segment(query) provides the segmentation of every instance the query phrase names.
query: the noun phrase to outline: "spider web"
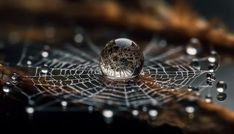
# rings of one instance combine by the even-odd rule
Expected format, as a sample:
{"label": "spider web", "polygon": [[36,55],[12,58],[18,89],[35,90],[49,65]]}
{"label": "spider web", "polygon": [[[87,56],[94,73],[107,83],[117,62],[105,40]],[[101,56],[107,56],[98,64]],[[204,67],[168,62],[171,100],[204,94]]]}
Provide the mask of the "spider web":
{"label": "spider web", "polygon": [[[57,104],[67,105],[67,103],[75,106],[73,110],[83,110],[82,107],[91,106],[97,109],[107,107],[112,107],[118,110],[127,110],[152,105],[156,106],[164,104],[172,100],[180,100],[174,96],[179,92],[181,97],[188,94],[187,90],[199,77],[208,72],[208,69],[198,69],[192,66],[191,63],[194,57],[188,56],[185,52],[185,47],[172,46],[162,47],[158,41],[154,38],[145,46],[148,46],[144,49],[145,59],[144,66],[138,80],[131,80],[127,82],[118,82],[105,80],[102,75],[99,65],[99,53],[101,50],[99,46],[94,44],[90,39],[86,38],[81,44],[75,46],[70,44],[65,44],[62,49],[53,48],[49,48],[45,45],[24,45],[17,62],[15,66],[25,73],[25,75],[21,76],[21,81],[16,86],[18,92],[27,98],[29,104],[34,106],[36,110],[40,111],[49,110],[58,110]],[[204,88],[203,81],[196,85]],[[49,54],[43,57],[43,53]]]}

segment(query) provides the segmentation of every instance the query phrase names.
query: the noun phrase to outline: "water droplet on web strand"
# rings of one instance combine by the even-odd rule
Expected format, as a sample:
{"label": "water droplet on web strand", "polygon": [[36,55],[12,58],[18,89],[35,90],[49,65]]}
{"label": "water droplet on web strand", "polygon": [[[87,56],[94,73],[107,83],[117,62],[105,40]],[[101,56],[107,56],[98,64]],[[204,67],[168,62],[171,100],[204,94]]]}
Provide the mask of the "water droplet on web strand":
{"label": "water droplet on web strand", "polygon": [[27,60],[26,64],[29,66],[33,65],[32,64],[32,61],[31,60]]}
{"label": "water droplet on web strand", "polygon": [[139,115],[139,111],[137,110],[132,110],[132,115],[135,117]]}
{"label": "water droplet on web strand", "polygon": [[49,71],[49,67],[46,65],[45,65],[41,67],[41,73],[43,74],[47,74]]}
{"label": "water droplet on web strand", "polygon": [[205,98],[205,102],[207,103],[211,103],[212,101],[212,96],[210,95],[206,95]]}
{"label": "water droplet on web strand", "polygon": [[93,112],[94,108],[93,106],[88,106],[88,110],[91,114]]}
{"label": "water droplet on web strand", "polygon": [[191,63],[191,67],[192,66],[198,70],[202,69],[201,68],[201,66],[198,60],[199,59],[193,59]]}
{"label": "water droplet on web strand", "polygon": [[218,95],[216,97],[218,101],[222,101],[226,100],[227,96],[227,94],[225,93],[218,93]]}
{"label": "water droplet on web strand", "polygon": [[63,110],[65,111],[67,108],[68,102],[64,100],[60,102]]}
{"label": "water droplet on web strand", "polygon": [[200,41],[196,38],[191,38],[190,42],[187,44],[186,49],[186,53],[189,55],[193,56],[198,55],[201,51],[202,47]]}
{"label": "water droplet on web strand", "polygon": [[106,123],[109,124],[112,122],[114,114],[112,110],[106,110],[108,109],[104,110],[103,110],[102,114]]}
{"label": "water droplet on web strand", "polygon": [[34,115],[35,109],[31,106],[27,107],[26,106],[25,110],[28,115],[28,118],[31,119],[33,118],[33,113]]}
{"label": "water droplet on web strand", "polygon": [[20,78],[20,77],[17,73],[13,73],[10,78],[11,78],[11,83],[13,84],[17,84],[19,82]]}
{"label": "water droplet on web strand", "polygon": [[148,112],[149,117],[154,120],[157,116],[158,115],[158,111],[154,109],[150,109]]}
{"label": "water droplet on web strand", "polygon": [[195,112],[195,107],[191,106],[186,106],[185,109],[186,112],[190,114]]}
{"label": "water droplet on web strand", "polygon": [[10,82],[6,82],[3,86],[2,88],[3,92],[7,94],[11,91],[12,87],[11,83]]}
{"label": "water droplet on web strand", "polygon": [[83,34],[79,33],[77,33],[76,35],[75,33],[74,40],[76,43],[82,43],[84,39],[84,38]]}
{"label": "water droplet on web strand", "polygon": [[8,93],[10,92],[10,88],[6,86],[3,86],[3,92]]}
{"label": "water droplet on web strand", "polygon": [[49,56],[49,52],[45,50],[44,49],[41,53],[41,55],[43,58],[47,58]]}
{"label": "water droplet on web strand", "polygon": [[219,60],[220,58],[217,52],[213,50],[212,49],[211,54],[208,58],[208,61],[211,63],[215,64],[219,64]]}
{"label": "water droplet on web strand", "polygon": [[216,88],[217,92],[222,93],[227,89],[227,84],[223,81],[218,81],[216,85]]}
{"label": "water droplet on web strand", "polygon": [[120,39],[112,40],[106,44],[106,45],[101,52],[100,63],[100,67],[104,76],[107,78],[114,80],[124,80],[134,78],[138,76],[141,71],[143,66],[144,58],[143,54],[140,48],[136,43],[131,40],[124,38],[118,38]]}

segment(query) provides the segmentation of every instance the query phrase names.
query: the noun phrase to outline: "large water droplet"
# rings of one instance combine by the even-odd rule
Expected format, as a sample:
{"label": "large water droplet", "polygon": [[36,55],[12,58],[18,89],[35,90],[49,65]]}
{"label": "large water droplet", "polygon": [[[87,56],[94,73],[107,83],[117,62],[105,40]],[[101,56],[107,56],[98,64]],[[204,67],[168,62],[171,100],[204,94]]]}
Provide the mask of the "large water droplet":
{"label": "large water droplet", "polygon": [[143,54],[140,48],[136,43],[131,40],[124,38],[118,38],[120,39],[113,40],[107,43],[103,50],[101,51],[100,66],[104,76],[110,79],[116,80],[121,79],[123,79],[121,80],[133,78],[138,76],[142,69],[143,64],[144,60]]}

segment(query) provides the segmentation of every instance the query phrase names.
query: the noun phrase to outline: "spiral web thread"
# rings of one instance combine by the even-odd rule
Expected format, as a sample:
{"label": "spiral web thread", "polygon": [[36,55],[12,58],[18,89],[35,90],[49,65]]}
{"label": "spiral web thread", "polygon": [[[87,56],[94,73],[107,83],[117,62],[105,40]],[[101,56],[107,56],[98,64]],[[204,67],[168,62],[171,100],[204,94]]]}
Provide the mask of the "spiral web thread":
{"label": "spiral web thread", "polygon": [[[102,108],[106,106],[112,106],[120,110],[140,107],[150,105],[162,105],[165,103],[174,99],[173,91],[181,91],[181,96],[188,94],[186,89],[196,80],[196,79],[208,71],[194,68],[191,64],[192,58],[184,53],[184,47],[172,46],[174,47],[160,47],[158,42],[154,40],[150,41],[144,51],[145,55],[145,61],[143,70],[140,76],[150,78],[150,80],[140,78],[136,81],[130,81],[125,83],[117,82],[105,82],[100,71],[98,57],[100,51],[99,47],[87,39],[82,44],[75,47],[71,45],[66,45],[66,47],[62,49],[51,49],[48,51],[42,46],[25,45],[23,49],[19,60],[17,66],[27,73],[27,75],[21,77],[23,83],[27,80],[27,86],[17,86],[17,91],[18,91],[27,98],[28,102],[34,106],[36,110],[42,111],[52,109],[59,110],[53,106],[65,101],[69,104],[81,104],[84,106],[92,106],[96,108]],[[46,50],[50,56],[42,58],[41,53]],[[81,107],[75,107],[75,110],[81,110]],[[45,68],[48,72],[46,73],[42,73]],[[202,87],[203,81],[198,86]],[[148,48],[153,51],[151,54]],[[31,61],[30,65],[26,62]],[[156,86],[148,86],[151,85],[158,85]]]}

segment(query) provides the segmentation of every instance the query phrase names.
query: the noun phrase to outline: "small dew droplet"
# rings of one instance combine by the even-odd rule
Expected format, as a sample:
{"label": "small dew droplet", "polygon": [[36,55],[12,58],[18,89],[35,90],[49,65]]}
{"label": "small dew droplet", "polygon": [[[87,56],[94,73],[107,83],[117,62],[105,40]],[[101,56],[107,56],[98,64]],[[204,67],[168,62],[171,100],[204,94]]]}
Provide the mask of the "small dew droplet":
{"label": "small dew droplet", "polygon": [[201,66],[198,60],[199,59],[193,59],[191,63],[191,65],[195,68],[199,70],[201,69]]}
{"label": "small dew droplet", "polygon": [[34,108],[32,107],[28,107],[27,106],[26,111],[28,114],[33,114],[34,112]]}
{"label": "small dew droplet", "polygon": [[186,112],[190,114],[195,112],[195,107],[191,106],[186,106],[185,109]]}
{"label": "small dew droplet", "polygon": [[41,55],[43,58],[47,58],[49,56],[49,52],[45,50],[44,49],[41,53]]}
{"label": "small dew droplet", "polygon": [[212,101],[212,96],[211,95],[207,95],[206,97],[205,95],[205,102],[207,103],[211,103]]}
{"label": "small dew droplet", "polygon": [[47,74],[49,71],[49,67],[46,65],[45,65],[41,67],[41,73],[43,74]]}
{"label": "small dew droplet", "polygon": [[31,60],[27,60],[26,64],[29,66],[33,65],[32,64],[32,61]]}
{"label": "small dew droplet", "polygon": [[156,118],[158,114],[158,111],[154,109],[150,109],[148,112],[149,116],[152,118]]}
{"label": "small dew droplet", "polygon": [[114,114],[112,110],[106,110],[108,109],[104,110],[103,110],[102,114],[104,117],[105,122],[108,124],[110,124],[112,121]]}
{"label": "small dew droplet", "polygon": [[220,81],[216,84],[216,88],[217,92],[222,93],[227,89],[227,85],[224,81]]}
{"label": "small dew droplet", "polygon": [[132,115],[134,116],[138,116],[139,115],[139,111],[137,110],[132,110]]}
{"label": "small dew droplet", "polygon": [[13,85],[9,82],[7,82],[3,85],[2,89],[4,93],[8,94],[11,90]]}
{"label": "small dew droplet", "polygon": [[74,37],[74,41],[77,43],[82,43],[84,39],[83,35],[81,33],[77,33]]}
{"label": "small dew droplet", "polygon": [[186,53],[189,55],[194,56],[200,53],[201,51],[201,46],[200,41],[196,38],[191,38],[190,42],[187,44],[186,49]]}
{"label": "small dew droplet", "polygon": [[114,114],[112,110],[103,110],[102,115],[106,118],[112,118]]}
{"label": "small dew droplet", "polygon": [[227,94],[225,93],[218,93],[218,95],[216,97],[218,101],[223,101],[227,98]]}

